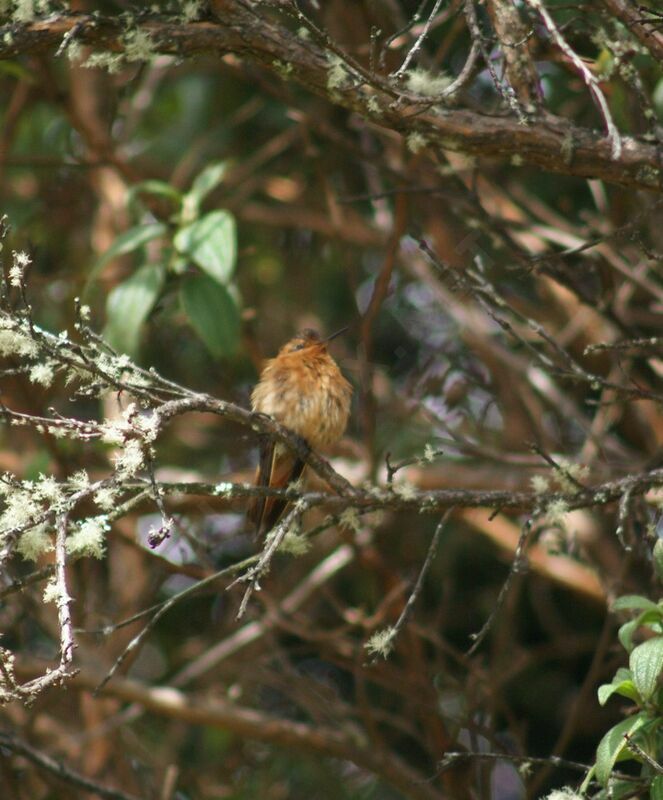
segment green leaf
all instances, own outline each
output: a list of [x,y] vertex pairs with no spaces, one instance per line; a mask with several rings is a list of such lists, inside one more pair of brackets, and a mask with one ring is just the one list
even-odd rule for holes
[[589,770],[582,783],[579,789],[580,794],[583,795],[587,793],[589,786],[591,782],[594,778],[596,771],[596,765],[593,765]]
[[92,267],[82,296],[86,297],[91,286],[97,278],[104,266],[110,261],[118,256],[127,254],[136,250],[150,241],[163,235],[167,232],[167,226],[162,223],[152,223],[133,227],[118,236],[113,243]]
[[663,120],[663,78],[658,80],[658,81],[652,93],[652,104],[658,115],[659,119]]
[[144,265],[126,280],[112,290],[108,297],[106,306],[107,320],[104,335],[108,342],[119,351],[134,355],[138,347],[140,331],[142,325],[159,297],[165,278],[163,266],[158,265]]
[[610,607],[613,611],[634,609],[652,611],[663,615],[663,611],[660,606],[647,598],[639,595],[625,595],[614,600]]
[[663,775],[658,775],[654,777],[650,786],[650,800],[663,800]]
[[236,231],[234,217],[226,211],[213,211],[195,222],[180,229],[175,236],[174,243],[178,251],[189,256],[205,272],[220,283],[226,283],[232,275],[236,258]]
[[613,768],[617,760],[632,757],[627,748],[625,734],[631,736],[650,720],[643,712],[620,722],[608,731],[603,737],[597,748],[596,767],[595,773],[597,781],[603,786],[607,786]]
[[187,222],[195,219],[198,215],[201,203],[204,199],[222,180],[226,170],[226,166],[224,162],[214,162],[206,167],[197,175],[192,184],[190,189],[183,198],[183,217]]
[[611,683],[600,686],[598,690],[598,698],[600,705],[604,705],[611,696],[616,693],[629,699],[639,703],[641,699],[635,687],[630,671],[624,668],[619,668]]
[[127,205],[132,213],[137,213],[138,196],[141,194],[149,194],[167,199],[174,203],[178,208],[181,204],[183,199],[182,193],[177,190],[169,184],[163,181],[151,179],[140,182],[132,186],[127,193]]
[[655,574],[659,581],[659,582],[663,582],[663,539],[657,539],[652,551]]
[[635,647],[630,655],[629,664],[634,682],[637,689],[644,701],[649,700],[656,689],[658,679],[663,667],[663,637],[657,636]]
[[618,636],[620,642],[626,651],[630,653],[634,647],[633,636],[639,625],[638,619],[632,620],[619,627]]
[[186,277],[180,290],[180,296],[184,310],[192,326],[214,356],[219,358],[232,355],[237,351],[240,333],[240,316],[236,302],[226,288],[205,274]]
[[17,61],[2,61],[0,64],[0,75],[4,74],[8,76],[29,82],[30,84],[34,84],[36,81],[34,74],[28,69]]

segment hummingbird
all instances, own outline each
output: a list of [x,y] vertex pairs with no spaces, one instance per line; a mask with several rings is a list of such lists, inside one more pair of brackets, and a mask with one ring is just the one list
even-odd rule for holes
[[[304,439],[309,446],[315,450],[328,448],[344,434],[350,411],[352,387],[343,375],[327,348],[328,343],[346,330],[346,327],[323,340],[316,330],[306,328],[282,346],[275,358],[267,361],[251,396],[252,411],[268,415]],[[298,480],[302,475],[305,465],[287,446],[268,437],[261,437],[259,465],[257,469],[256,486],[283,488]],[[273,528],[285,510],[287,502],[280,499],[262,497],[252,502],[247,515],[255,525],[257,536],[261,536]]]

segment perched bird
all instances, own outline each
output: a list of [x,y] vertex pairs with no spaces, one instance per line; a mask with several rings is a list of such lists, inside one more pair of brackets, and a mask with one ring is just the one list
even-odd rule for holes
[[[276,357],[267,361],[251,397],[253,410],[270,416],[300,436],[314,449],[324,449],[338,440],[345,430],[349,416],[352,388],[327,350],[328,343],[346,329],[340,331],[323,340],[316,330],[305,329],[281,347]],[[260,458],[256,481],[257,485],[282,488],[299,479],[306,464],[284,445],[263,436],[260,446]],[[276,525],[288,503],[277,498],[257,498],[249,509],[248,516],[254,523],[259,537]]]

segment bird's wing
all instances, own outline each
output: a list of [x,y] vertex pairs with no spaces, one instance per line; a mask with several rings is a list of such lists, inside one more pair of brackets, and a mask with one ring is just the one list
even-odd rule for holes
[[[273,440],[268,437],[263,437],[260,443],[260,458],[256,478],[256,485],[260,487],[284,488],[301,477],[305,465],[303,461],[281,446],[276,446]],[[255,499],[250,505],[246,516],[254,523],[257,537],[261,537],[275,526],[289,504],[285,501],[278,498],[263,497]]]

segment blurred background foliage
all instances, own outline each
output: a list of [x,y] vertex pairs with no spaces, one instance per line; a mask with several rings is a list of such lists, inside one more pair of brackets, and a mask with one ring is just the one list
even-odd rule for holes
[[[261,363],[299,328],[350,329],[332,348],[356,391],[349,433],[333,454],[337,468],[355,482],[384,477],[384,460],[421,458],[427,444],[444,455],[415,463],[401,473],[419,488],[525,489],[549,468],[530,445],[588,467],[592,483],[643,470],[660,458],[661,413],[654,403],[607,395],[605,386],[534,374],[530,352],[481,312],[470,292],[441,280],[416,245],[422,236],[454,270],[480,265],[497,294],[524,315],[546,326],[570,353],[603,377],[651,388],[655,375],[649,353],[582,355],[588,344],[661,334],[661,198],[620,186],[522,167],[515,152],[511,164],[407,147],[401,137],[289,82],[286,64],[268,70],[233,55],[160,56],[103,69],[86,67],[87,47],[74,58],[45,53],[0,62],[0,206],[11,229],[4,248],[30,253],[29,296],[38,322],[53,332],[73,327],[75,296],[90,303],[92,324],[119,348],[176,381],[246,406]],[[453,516],[411,622],[390,659],[370,665],[363,645],[374,630],[395,620],[425,556],[436,521],[425,515],[401,512],[374,515],[356,535],[339,528],[324,532],[302,558],[282,557],[251,611],[260,620],[337,547],[350,542],[353,558],[295,610],[271,621],[264,635],[199,675],[187,688],[201,696],[220,696],[288,720],[357,726],[387,758],[396,753],[425,782],[410,793],[352,762],[246,738],[236,732],[166,719],[110,696],[93,699],[88,691],[52,692],[29,709],[9,707],[2,717],[32,742],[91,776],[144,798],[387,798],[438,796],[507,799],[541,795],[582,777],[569,768],[479,761],[439,774],[444,751],[462,749],[592,762],[598,739],[621,715],[617,702],[600,708],[594,691],[622,662],[605,599],[623,591],[654,591],[644,539],[656,516],[643,504],[629,522],[632,551],[627,557],[615,537],[616,508],[600,508],[537,524],[534,568],[517,578],[487,641],[470,659],[464,653],[496,604],[524,517],[469,512]],[[72,567],[77,627],[89,632],[119,621],[255,549],[238,504],[200,497],[173,503],[179,535],[155,553],[144,547],[153,509],[142,508],[113,527],[105,561],[80,560]],[[598,76],[620,131],[662,143],[663,70],[599,4],[546,2],[567,40]],[[237,630],[235,594],[216,590],[181,604],[163,618],[131,667],[131,676],[161,685]],[[158,445],[158,476],[251,481],[256,438],[227,422],[193,415],[178,420]],[[348,53],[368,64],[372,30],[381,44],[415,14],[420,2],[326,0],[301,6]],[[107,469],[107,451],[14,429],[0,430],[0,467],[25,477]],[[528,22],[547,109],[584,127],[602,127],[585,86],[534,22]],[[3,646],[41,658],[53,655],[51,608],[41,607],[39,585],[2,606]],[[444,3],[416,60],[434,75],[459,73],[471,42],[458,2]],[[1,390],[4,404],[30,413],[72,412],[65,385],[44,389],[7,374]],[[0,759],[5,797],[38,799],[79,796],[27,766]],[[106,671],[141,623],[103,635],[81,634],[80,660]],[[508,114],[485,65],[455,103],[488,114]],[[385,50],[386,70],[396,69],[421,28],[420,23]],[[75,402],[78,415],[118,414],[118,397]],[[129,3],[76,1],[73,9],[115,15],[136,11]],[[365,317],[378,277],[388,272],[389,285],[369,329]],[[480,10],[488,48],[500,59],[487,14]],[[158,3],[140,10],[139,21],[160,13]],[[159,795],[171,768],[177,788]],[[34,567],[16,562],[14,577]]]

